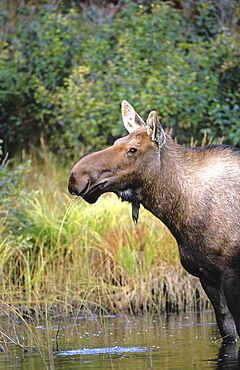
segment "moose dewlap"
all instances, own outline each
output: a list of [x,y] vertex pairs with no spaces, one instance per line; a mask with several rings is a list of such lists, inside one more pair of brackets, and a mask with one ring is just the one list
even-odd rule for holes
[[140,203],[163,222],[169,229],[177,241],[182,265],[189,273],[198,277],[214,308],[220,333],[225,341],[236,341],[236,329],[240,336],[240,150],[233,147],[221,145],[214,145],[198,148],[192,148],[180,146],[165,134],[157,118],[157,113],[153,111],[149,114],[146,124],[127,101],[122,101],[122,115],[124,124],[129,133],[126,137],[119,139],[111,147],[84,157],[72,169],[69,181],[69,190],[71,194],[82,196],[87,202],[92,203],[96,202],[100,195],[106,192],[115,192],[121,199],[132,203],[132,212],[133,220],[138,221]]

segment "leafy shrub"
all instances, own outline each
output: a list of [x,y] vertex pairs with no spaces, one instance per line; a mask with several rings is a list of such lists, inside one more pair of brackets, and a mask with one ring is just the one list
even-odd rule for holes
[[173,127],[173,133],[180,143],[189,144],[191,136],[200,140],[205,130],[215,139],[224,136],[227,143],[240,145],[239,125],[240,121],[239,108],[240,104],[239,87],[240,83],[239,48],[237,39],[223,30],[217,19],[218,9],[214,2],[200,1],[193,14],[174,9],[165,3],[145,6],[126,1],[125,7],[109,20],[95,22],[86,15],[79,15],[73,8],[66,13],[45,11],[36,16],[31,15],[24,21],[18,23],[13,31],[5,38],[0,56],[0,78],[3,88],[0,93],[0,106],[1,114],[0,125],[7,148],[13,151],[13,147],[25,148],[31,145],[39,145],[42,136],[52,150],[66,156],[102,148],[124,134],[118,105],[123,98],[129,100],[144,118],[150,110],[156,109],[161,117],[164,127]]
[[3,238],[7,235],[19,236],[24,237],[24,234],[27,238],[28,229],[30,225],[26,215],[26,210],[33,195],[33,191],[26,191],[26,184],[28,180],[28,176],[31,169],[31,163],[32,162],[28,161],[23,164],[18,165],[15,169],[9,169],[6,162],[3,162],[0,168],[0,199],[1,203],[0,208],[0,215],[1,225],[8,225],[4,229],[4,233],[1,233],[1,238]]
[[84,148],[88,150],[102,146],[125,132],[120,124],[119,102],[123,99],[128,99],[145,118],[149,110],[157,109],[165,126],[173,127],[178,140],[183,143],[189,143],[191,135],[200,140],[205,130],[216,139],[223,136],[234,145],[240,144],[239,125],[240,119],[238,86],[240,82],[239,75],[228,85],[220,78],[227,73],[234,76],[230,69],[238,69],[238,49],[230,36],[220,33],[213,39],[206,41],[183,27],[182,13],[172,10],[169,6],[163,5],[154,7],[150,15],[141,8],[129,8],[117,17],[111,27],[104,30],[105,40],[100,32],[95,34],[86,41],[82,57],[69,77],[53,97],[58,102],[57,109],[58,114],[57,119],[66,129],[65,133],[66,143],[76,147],[81,145],[75,140],[79,138]]
[[51,119],[53,106],[48,101],[43,102],[38,99],[38,90],[41,94],[45,87],[49,93],[55,92],[56,86],[61,86],[64,78],[68,75],[72,65],[72,59],[78,50],[81,49],[81,27],[74,10],[70,10],[69,14],[54,13],[47,11],[41,13],[37,16],[30,15],[24,20],[18,23],[12,33],[5,36],[5,41],[2,45],[0,57],[0,79],[1,83],[0,98],[0,102],[1,118],[0,123],[1,131],[4,132],[4,140],[10,147],[14,146],[18,149],[29,148],[30,145],[39,145],[40,136],[47,137],[50,142],[52,137],[59,129],[59,125],[55,120],[53,126]]

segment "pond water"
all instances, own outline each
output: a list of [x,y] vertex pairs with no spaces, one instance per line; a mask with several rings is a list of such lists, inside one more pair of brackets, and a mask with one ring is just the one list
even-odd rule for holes
[[[51,320],[51,324],[45,325],[29,326],[24,323],[16,323],[10,327],[2,322],[1,330],[24,346],[30,346],[28,352],[25,352],[5,337],[1,347],[6,351],[0,353],[0,369],[19,369],[34,370],[49,369],[53,370],[102,369],[131,369],[135,370],[148,369],[240,369],[240,361],[238,361],[238,346],[221,346],[221,340],[217,328],[213,311],[193,312],[186,314],[173,314],[156,316],[100,316],[78,317],[70,320]],[[36,346],[35,351],[30,347]]]

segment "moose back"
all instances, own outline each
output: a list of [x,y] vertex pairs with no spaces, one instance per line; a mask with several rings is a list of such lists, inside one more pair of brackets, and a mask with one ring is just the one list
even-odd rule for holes
[[191,274],[198,277],[215,310],[218,325],[222,338],[226,341],[236,341],[236,329],[240,336],[240,150],[233,147],[221,145],[214,145],[198,148],[192,148],[180,146],[165,134],[159,122],[155,111],[150,112],[146,124],[127,101],[122,101],[122,115],[124,124],[129,133],[126,137],[117,140],[111,147],[84,157],[74,166],[71,172],[68,186],[71,194],[82,196],[87,202],[92,203],[96,202],[100,195],[106,192],[114,192],[121,198],[131,203],[133,220],[138,221],[140,203],[163,222],[169,229],[177,241],[182,265]]

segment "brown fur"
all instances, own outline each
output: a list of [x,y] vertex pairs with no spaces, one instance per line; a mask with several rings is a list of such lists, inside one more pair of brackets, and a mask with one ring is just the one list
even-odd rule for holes
[[180,256],[182,264],[187,271],[199,278],[214,307],[220,332],[224,340],[235,341],[235,325],[240,336],[240,150],[235,148],[221,145],[198,148],[190,148],[181,146],[174,142],[169,135],[164,134],[155,112],[151,112],[146,125],[128,103],[124,101],[122,108],[124,124],[131,134],[121,139],[117,140],[113,146],[104,150],[89,155],[80,160],[72,169],[69,181],[69,191],[82,197],[90,203],[95,202],[101,194],[111,191],[115,193],[124,200],[131,202],[133,207],[133,219],[137,222],[140,204],[165,223],[178,242]]

